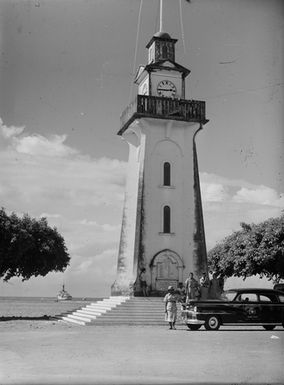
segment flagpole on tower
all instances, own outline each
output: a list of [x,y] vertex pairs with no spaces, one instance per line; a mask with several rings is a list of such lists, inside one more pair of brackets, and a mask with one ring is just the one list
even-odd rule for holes
[[160,30],[158,31],[162,32],[163,30],[163,0],[160,0]]

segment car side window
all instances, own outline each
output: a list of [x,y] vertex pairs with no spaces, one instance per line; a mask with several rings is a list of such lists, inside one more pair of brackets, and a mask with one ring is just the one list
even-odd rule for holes
[[259,295],[259,301],[264,302],[272,302],[271,298],[267,297],[269,296],[263,295]]
[[257,296],[255,293],[243,293],[238,296],[237,301],[244,302],[256,302],[258,301]]
[[284,295],[279,295],[279,300],[282,304],[284,301]]

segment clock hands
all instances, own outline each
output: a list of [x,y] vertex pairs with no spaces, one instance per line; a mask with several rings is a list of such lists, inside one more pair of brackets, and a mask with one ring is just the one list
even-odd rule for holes
[[160,82],[157,87],[157,92],[158,96],[170,97],[174,97],[176,93],[176,89],[175,85],[171,82],[167,80],[164,80]]

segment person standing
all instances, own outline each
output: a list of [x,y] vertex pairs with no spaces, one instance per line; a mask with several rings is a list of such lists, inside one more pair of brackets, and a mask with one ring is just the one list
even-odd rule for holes
[[212,279],[210,280],[209,291],[209,298],[212,299],[220,299],[221,295],[221,290],[218,278],[216,273],[213,273]]
[[186,302],[189,302],[190,299],[197,300],[199,299],[200,295],[199,285],[198,281],[194,278],[194,276],[192,272],[190,272],[189,275],[188,279],[185,281],[186,297]]
[[165,321],[167,321],[168,322],[170,327],[169,328],[170,330],[174,329],[175,330],[176,329],[175,325],[177,317],[177,306],[178,296],[175,292],[173,286],[169,286],[168,288],[168,292],[165,296],[164,298],[165,308]]
[[221,296],[224,291],[224,288],[225,280],[223,275],[221,273],[218,278],[220,290],[221,292]]
[[186,291],[184,286],[182,282],[179,282],[177,289],[178,298],[178,302],[180,302],[181,306],[181,310],[184,310],[186,307]]
[[179,300],[181,303],[185,303],[186,299],[186,291],[184,286],[182,282],[179,282],[177,289],[177,293],[179,294]]
[[208,277],[205,271],[202,275],[199,282],[200,284],[200,289],[201,295],[200,299],[203,300],[204,300],[208,299],[209,291],[209,286],[210,282]]
[[144,268],[142,268],[140,274],[139,273],[140,284],[140,288],[141,286],[143,296],[147,296],[147,288],[146,273],[146,269]]

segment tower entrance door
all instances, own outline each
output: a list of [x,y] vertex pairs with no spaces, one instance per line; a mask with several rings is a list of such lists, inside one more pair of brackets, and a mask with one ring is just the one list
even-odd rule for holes
[[163,295],[167,290],[168,286],[172,286],[175,288],[177,288],[179,282],[183,282],[183,273],[184,265],[182,260],[180,256],[176,253],[170,250],[163,250],[154,256],[152,260],[150,265],[151,271],[151,284],[152,294],[159,295]]

